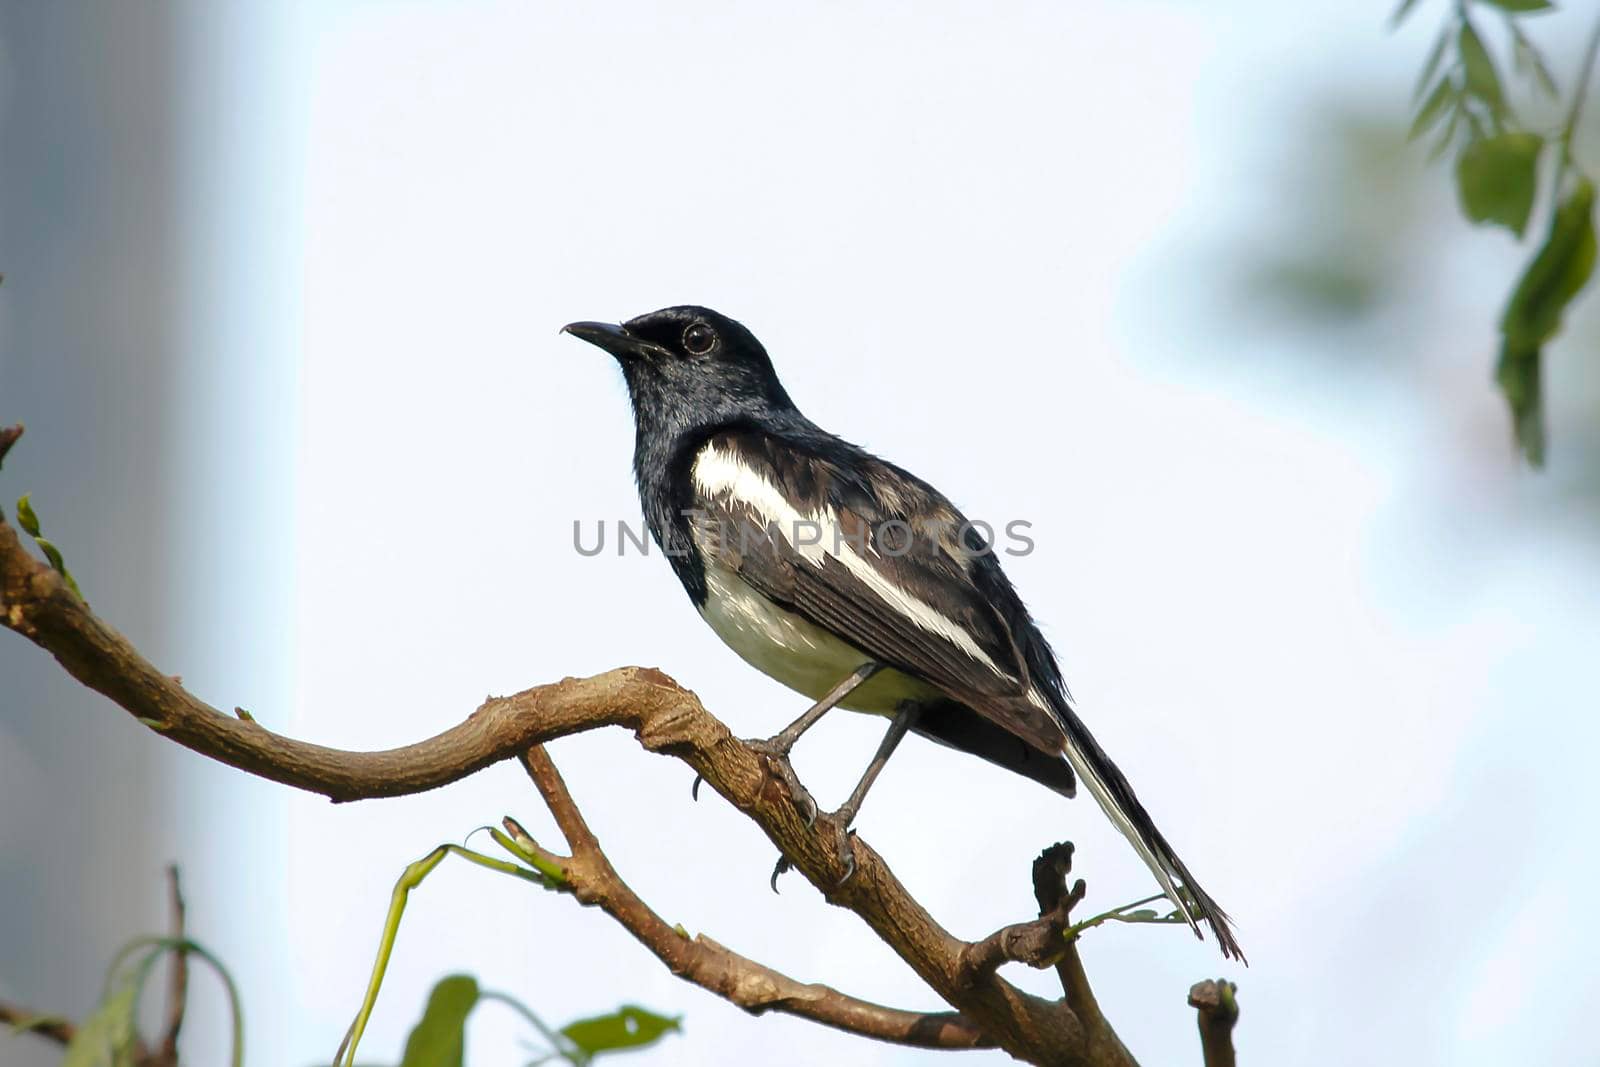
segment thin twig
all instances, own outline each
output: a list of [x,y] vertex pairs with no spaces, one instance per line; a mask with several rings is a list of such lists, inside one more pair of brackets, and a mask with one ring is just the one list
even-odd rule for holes
[[1062,928],[1066,946],[1056,963],[1056,971],[1063,990],[1064,1002],[1082,1022],[1089,1046],[1085,1058],[1094,1063],[1135,1067],[1136,1061],[1102,1013],[1081,959],[1078,937],[1066,937],[1065,931],[1071,927],[1071,911],[1086,895],[1086,883],[1080,878],[1068,886],[1074,848],[1069,841],[1047,847],[1034,861],[1032,871],[1034,893],[1041,917],[1050,916]]
[[185,901],[182,895],[177,865],[170,865],[167,869],[168,878],[171,937],[177,945],[171,956],[166,1026],[161,1040],[154,1053],[153,1064],[163,1067],[176,1067],[178,1060],[178,1039],[183,1025],[187,998],[188,974],[188,952],[184,944],[186,937]]
[[520,755],[521,762],[541,795],[573,853],[573,857],[604,863],[610,876],[615,877],[596,838],[578,808],[557,768],[543,745],[534,745]]
[[553,882],[559,883],[567,880],[567,868],[570,863],[570,858],[550,851],[541,846],[515,818],[508,816],[501,820],[505,830],[525,859],[539,871],[549,876],[554,872],[559,878],[552,878]]
[[972,1022],[955,1012],[922,1013],[891,1008],[855,998],[823,984],[803,983],[743,956],[702,935],[692,938],[660,917],[624,882],[600,847],[559,772],[542,745],[525,752],[522,762],[573,851],[571,858],[554,857],[517,826],[511,835],[522,846],[561,860],[568,877],[568,890],[581,902],[599,907],[617,921],[674,973],[755,1014],[771,1011],[798,1016],[855,1034],[913,1047],[953,1049],[993,1047]]
[[1600,51],[1600,18],[1597,18],[1585,47],[1584,56],[1574,91],[1574,97],[1561,136],[1564,153],[1570,156],[1570,146],[1577,129],[1591,78],[1595,68],[1597,55]]
[[76,1035],[76,1025],[64,1018],[44,1015],[19,1006],[0,1001],[0,1024],[22,1028],[25,1032],[64,1046],[68,1045]]

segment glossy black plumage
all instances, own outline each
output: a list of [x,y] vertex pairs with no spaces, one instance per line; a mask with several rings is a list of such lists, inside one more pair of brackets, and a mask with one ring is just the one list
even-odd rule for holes
[[[1224,912],[1194,882],[1118,770],[1080,721],[1052,653],[997,561],[946,498],[917,477],[818,427],[795,408],[762,346],[745,327],[709,309],[687,306],[661,310],[617,326],[577,322],[566,329],[616,355],[625,376],[636,422],[635,474],[647,524],[701,614],[747,660],[815,698],[854,668],[828,641],[835,637],[857,656],[891,669],[863,687],[852,708],[912,699],[920,709],[915,731],[1027,776],[1069,797],[1075,792],[1073,767],[1187,916],[1207,920],[1226,954],[1241,957]],[[831,531],[834,544],[815,546],[783,525],[799,518]],[[903,523],[914,535],[887,543],[885,524]],[[776,536],[729,536],[732,531],[775,529]],[[812,678],[806,656],[822,657]],[[787,646],[769,653],[761,641]]]

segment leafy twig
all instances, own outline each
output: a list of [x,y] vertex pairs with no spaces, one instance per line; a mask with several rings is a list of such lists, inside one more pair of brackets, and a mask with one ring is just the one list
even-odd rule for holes
[[18,524],[30,535],[51,564],[74,594],[82,600],[82,594],[75,580],[66,568],[62,554],[54,544],[42,536],[40,522],[31,502],[31,494],[25,494],[16,502]]
[[1183,923],[1187,921],[1179,909],[1163,914],[1143,906],[1166,898],[1164,894],[1157,894],[1126,904],[1122,905],[1068,926],[1062,935],[1069,941],[1076,940],[1086,931],[1109,921],[1157,924]]
[[[1511,412],[1515,444],[1531,466],[1542,466],[1546,448],[1543,394],[1543,347],[1559,333],[1567,306],[1585,286],[1594,267],[1593,182],[1575,163],[1573,144],[1600,47],[1600,19],[1591,31],[1564,124],[1553,134],[1521,128],[1507,101],[1494,61],[1472,21],[1468,0],[1455,0],[1452,14],[1424,64],[1410,136],[1418,137],[1435,127],[1447,113],[1450,117],[1431,155],[1443,154],[1466,130],[1454,170],[1462,212],[1471,222],[1501,225],[1522,239],[1539,197],[1539,165],[1547,144],[1555,145],[1557,158],[1549,189],[1551,227],[1545,239],[1516,284],[1500,321],[1502,340],[1494,376]],[[1555,81],[1538,50],[1516,22],[1523,15],[1551,10],[1549,0],[1485,0],[1504,16],[1511,37],[1514,69],[1532,77],[1541,91],[1556,96]],[[1392,20],[1398,25],[1415,5],[1405,1]],[[1455,61],[1444,63],[1453,41]]]

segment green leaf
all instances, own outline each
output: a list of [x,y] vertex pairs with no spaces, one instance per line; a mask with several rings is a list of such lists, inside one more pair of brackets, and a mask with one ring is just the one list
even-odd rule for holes
[[1456,165],[1457,189],[1464,214],[1475,223],[1489,222],[1504,225],[1520,238],[1524,232],[1536,198],[1538,162],[1543,145],[1542,137],[1531,133],[1506,133],[1473,141],[1463,149]]
[[681,1030],[681,1016],[671,1018],[657,1015],[637,1006],[625,1005],[615,1013],[575,1021],[562,1028],[561,1033],[572,1042],[583,1055],[590,1056],[603,1052],[644,1047],[657,1041],[667,1032]]
[[1496,382],[1506,400],[1512,416],[1513,436],[1517,446],[1533,467],[1543,466],[1547,441],[1542,400],[1542,353],[1539,347],[1525,348],[1515,347],[1508,341],[1503,341],[1495,372]]
[[1417,0],[1401,0],[1401,3],[1391,17],[1390,22],[1391,29],[1398,27],[1412,11],[1416,4]]
[[1440,33],[1431,50],[1414,87],[1412,97],[1414,101],[1422,97],[1426,88],[1434,79],[1452,37],[1447,30]]
[[1504,11],[1521,13],[1545,11],[1554,8],[1550,0],[1482,0],[1488,4]]
[[41,537],[35,537],[36,542],[50,563],[53,569],[60,573],[65,573],[65,567],[64,560],[60,552],[53,543]]
[[31,494],[25,494],[19,498],[16,506],[18,522],[29,535],[36,538],[40,535],[40,527],[38,519],[31,505]]
[[1519,283],[1502,319],[1502,330],[1508,339],[1519,344],[1542,344],[1558,332],[1565,307],[1587,281],[1593,270],[1596,251],[1596,240],[1592,217],[1596,189],[1590,180],[1582,177],[1555,211],[1547,239]]
[[121,1067],[132,1062],[136,1038],[134,1016],[139,986],[138,978],[130,974],[111,990],[97,1008],[78,1028],[61,1061],[61,1067]]
[[464,1058],[465,1022],[480,998],[478,983],[470,975],[451,975],[440,980],[431,991],[422,1017],[409,1034],[400,1067],[461,1067]]
[[1458,36],[1458,44],[1465,75],[1467,93],[1483,101],[1495,115],[1499,115],[1506,109],[1500,81],[1492,60],[1481,39],[1469,21],[1463,19]]
[[1549,235],[1517,284],[1501,320],[1502,344],[1495,377],[1511,411],[1516,442],[1532,465],[1542,465],[1545,448],[1542,396],[1542,348],[1559,331],[1566,308],[1593,274],[1597,250],[1593,217],[1595,187],[1587,178],[1581,178],[1553,214]]
[[1515,23],[1509,23],[1512,36],[1515,68],[1518,73],[1531,73],[1539,89],[1548,96],[1553,98],[1559,96],[1559,90],[1546,62],[1536,47]]
[[62,555],[55,545],[41,536],[41,524],[31,504],[31,494],[24,494],[17,502],[17,515],[19,524],[35,541],[51,565],[62,577],[65,583],[75,595],[82,599],[82,594],[75,580],[66,567]]
[[1459,103],[1451,111],[1450,117],[1443,130],[1427,155],[1430,163],[1442,156],[1452,144],[1461,122],[1464,109]]
[[1444,77],[1435,87],[1418,110],[1408,133],[1408,139],[1414,140],[1434,125],[1442,114],[1446,105],[1456,98],[1456,88],[1449,77]]

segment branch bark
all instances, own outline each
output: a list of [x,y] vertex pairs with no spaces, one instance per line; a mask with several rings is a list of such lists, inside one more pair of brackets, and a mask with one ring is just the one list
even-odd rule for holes
[[185,1016],[188,988],[188,952],[182,945],[186,938],[186,912],[177,865],[169,865],[167,869],[169,894],[170,936],[179,947],[171,953],[166,1022],[162,1038],[151,1055],[150,1067],[178,1067],[178,1042]]
[[1232,1032],[1239,1016],[1235,984],[1224,979],[1201,981],[1192,986],[1188,996],[1189,1005],[1197,1009],[1197,1022],[1201,1037],[1204,1067],[1235,1067],[1235,1052],[1232,1041]]
[[12,1027],[23,1027],[25,1032],[63,1046],[70,1044],[77,1032],[74,1024],[64,1018],[43,1016],[26,1008],[0,1001],[0,1024]]
[[922,1013],[891,1008],[856,998],[820,983],[803,983],[727,948],[703,934],[693,936],[660,918],[620,877],[585,822],[556,766],[542,745],[524,752],[522,762],[572,850],[572,856],[558,856],[544,849],[514,820],[507,819],[507,829],[521,846],[535,850],[562,869],[568,883],[564,890],[583,905],[597,907],[621,925],[674,973],[756,1015],[771,1011],[797,1016],[848,1032],[897,1044],[934,1049],[959,1049],[993,1047],[972,1022],[956,1012]]
[[3,464],[4,458],[16,442],[22,435],[24,427],[20,424],[7,427],[0,427],[0,464]]
[[[228,716],[189,693],[176,678],[156,668],[67,588],[59,574],[25,550],[13,528],[0,517],[0,622],[51,653],[74,678],[110,698],[154,731],[190,749],[261,777],[344,801],[403,795],[443,786],[501,760],[522,756],[574,851],[565,859],[578,900],[600,906],[681,975],[752,1010],[781,1010],[872,1037],[940,1048],[996,1045],[1026,1062],[1070,1067],[1125,1067],[1133,1062],[1096,1006],[1073,945],[1047,952],[1048,933],[1070,905],[1061,872],[1048,909],[1041,896],[1041,921],[1008,928],[975,947],[951,935],[916,901],[867,842],[854,837],[856,873],[841,886],[844,869],[833,845],[841,829],[826,815],[809,825],[793,805],[768,757],[739,741],[688,691],[658,670],[634,667],[537,686],[507,697],[489,697],[459,725],[422,742],[382,752],[347,752],[277,735],[249,718]],[[676,757],[755,823],[829,902],[854,912],[956,1011],[922,1015],[890,1009],[787,978],[703,938],[685,939],[627,890],[602,853],[548,759],[536,746],[563,736],[604,726],[628,728],[646,750]],[[1011,960],[1058,968],[1067,997],[1054,1002],[1025,993],[998,975],[998,964]],[[1046,867],[1061,867],[1059,851]]]

